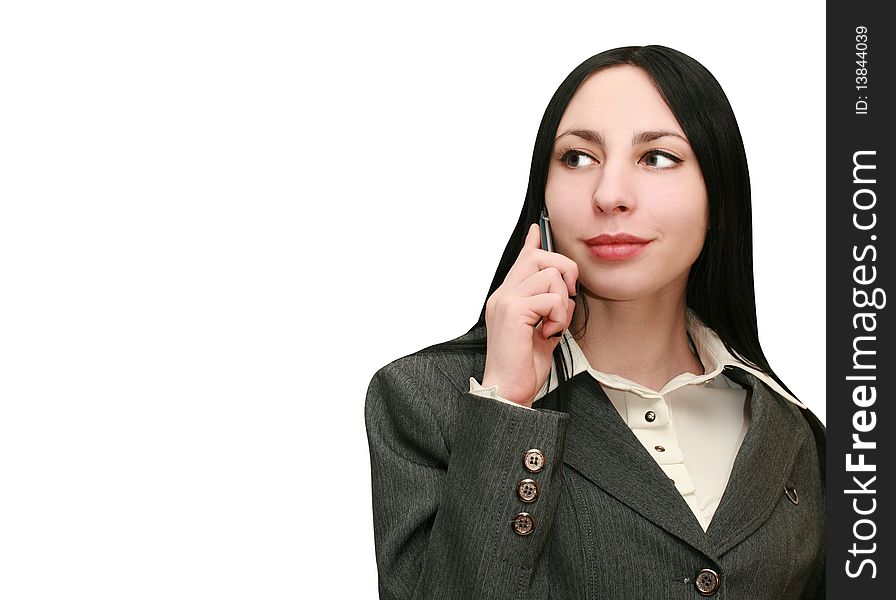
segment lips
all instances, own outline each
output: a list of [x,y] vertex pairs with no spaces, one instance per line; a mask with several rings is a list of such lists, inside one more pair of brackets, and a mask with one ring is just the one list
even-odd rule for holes
[[628,233],[623,232],[616,234],[602,234],[584,241],[588,246],[590,252],[596,257],[606,260],[622,260],[634,257],[639,254],[648,246],[651,241]]
[[601,234],[592,238],[585,240],[585,243],[590,245],[603,244],[633,244],[650,242],[651,241],[625,232],[614,234]]

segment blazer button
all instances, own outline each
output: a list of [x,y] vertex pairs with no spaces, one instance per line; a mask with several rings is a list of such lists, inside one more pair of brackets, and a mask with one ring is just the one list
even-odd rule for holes
[[701,569],[698,573],[695,579],[695,585],[699,593],[704,596],[710,596],[716,593],[720,586],[720,576],[714,571],[710,569]]
[[535,501],[539,494],[539,488],[537,482],[531,479],[524,479],[518,483],[517,494],[520,500],[526,503],[531,503]]
[[542,470],[546,463],[546,459],[543,453],[537,449],[529,449],[524,456],[524,466],[529,472],[536,473]]
[[523,512],[519,512],[511,523],[515,533],[521,536],[529,535],[534,529],[535,524],[534,519],[529,513]]

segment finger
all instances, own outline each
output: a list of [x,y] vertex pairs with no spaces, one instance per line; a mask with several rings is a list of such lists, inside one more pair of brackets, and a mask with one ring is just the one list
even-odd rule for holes
[[[578,266],[574,261],[563,255],[555,252],[540,251],[534,248],[528,248],[524,247],[519,256],[508,272],[503,284],[515,288],[519,283],[533,274],[548,267],[555,267],[559,270],[568,290],[568,296],[576,296],[576,282],[578,278]],[[537,228],[533,226],[526,239],[526,244],[531,243],[530,236],[535,235],[533,231]],[[536,239],[537,243],[540,244],[540,239]]]
[[508,288],[512,293],[522,296],[530,296],[542,293],[554,293],[561,296],[568,297],[568,290],[566,285],[558,268],[550,266],[536,272],[532,274],[512,288]]
[[545,339],[552,334],[563,329],[569,300],[566,296],[550,293],[544,293],[517,299],[519,307],[513,309],[523,315],[524,322],[536,328],[541,319],[541,328],[537,330]]
[[[545,293],[555,294],[559,297],[568,300],[568,295],[567,288],[558,269],[554,267],[549,267],[531,275],[514,288],[510,288],[508,291],[515,295],[525,297]],[[564,318],[557,322],[559,326],[558,330],[566,328],[565,324],[572,316],[564,314]],[[549,323],[542,322],[542,328]],[[553,325],[548,330],[554,330]],[[542,315],[543,319],[548,315]],[[553,321],[549,317],[548,321]]]
[[567,301],[568,302],[567,317],[563,330],[567,330],[570,328],[572,319],[573,319],[576,306],[576,301],[572,298],[568,298]]
[[[576,296],[576,283],[578,276],[578,267],[576,263],[567,257],[556,252],[543,251],[534,253],[536,260],[536,268],[540,270],[550,266],[557,267],[560,271],[569,291],[570,296]],[[540,227],[536,222],[530,225],[524,245],[524,249],[531,244],[533,248],[541,249],[541,231]]]
[[540,232],[537,224],[533,223],[529,228],[522,248],[514,263],[509,270],[502,285],[506,285],[514,288],[518,283],[538,270],[537,266],[532,263],[529,257],[533,250],[540,250]]
[[512,281],[514,286],[518,285],[522,280],[527,278],[536,272],[553,267],[560,271],[560,276],[565,285],[567,296],[576,296],[576,284],[578,277],[578,266],[574,261],[563,255],[555,252],[541,252],[532,252],[528,261],[519,261],[511,268],[511,272],[517,269],[512,278],[509,271],[507,279]]
[[524,242],[524,248],[530,247],[537,249],[541,249],[541,241],[540,228],[537,223],[531,223]]
[[[563,333],[569,330],[573,319],[576,305],[574,298],[565,298],[566,313],[566,317],[564,321],[558,325],[554,325],[553,321],[547,324],[542,320],[543,329],[555,332],[550,334],[550,338],[558,338],[562,337]],[[563,304],[563,300],[561,300],[560,304]]]

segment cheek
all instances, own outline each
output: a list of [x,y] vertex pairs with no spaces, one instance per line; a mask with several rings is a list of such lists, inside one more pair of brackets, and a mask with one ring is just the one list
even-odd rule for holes
[[552,165],[545,187],[545,202],[550,216],[554,234],[555,248],[558,244],[565,245],[565,237],[573,235],[577,228],[590,213],[591,209],[591,196],[588,185],[580,175],[576,177],[566,173],[555,173]]
[[581,176],[577,177],[571,174],[560,171],[552,165],[549,170],[548,177],[546,182],[545,193],[546,202],[553,205],[568,204],[574,201],[583,195],[587,195],[587,187]]
[[664,213],[662,221],[668,224],[667,233],[684,238],[702,237],[706,230],[707,224],[707,209],[705,205],[696,203],[690,204],[680,202],[671,204],[662,209]]
[[708,203],[705,189],[701,178],[694,182],[692,178],[683,178],[677,181],[668,181],[668,185],[656,186],[652,191],[651,196],[657,201],[653,203],[660,221],[668,225],[667,233],[686,239],[697,239],[702,240],[708,225]]

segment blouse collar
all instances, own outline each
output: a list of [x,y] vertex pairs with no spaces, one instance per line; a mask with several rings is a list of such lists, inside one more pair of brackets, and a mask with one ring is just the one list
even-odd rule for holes
[[[736,367],[748,372],[760,379],[776,392],[801,408],[807,407],[787,391],[770,376],[764,372],[743,362],[731,354],[715,331],[703,323],[689,306],[686,311],[686,328],[705,371],[702,375],[686,372],[675,377],[665,384],[661,390],[656,391],[621,376],[598,371],[592,368],[581,349],[567,329],[562,338],[567,363],[572,365],[572,377],[587,370],[596,380],[605,386],[651,398],[662,397],[671,392],[686,385],[710,385],[726,366]],[[556,366],[552,366],[551,375],[535,399],[540,398],[557,387],[558,383]]]

